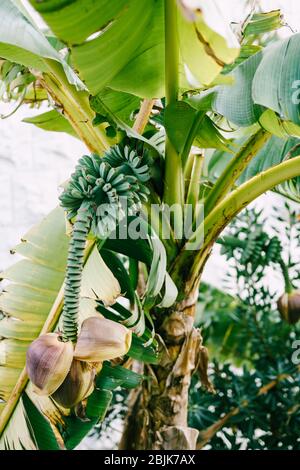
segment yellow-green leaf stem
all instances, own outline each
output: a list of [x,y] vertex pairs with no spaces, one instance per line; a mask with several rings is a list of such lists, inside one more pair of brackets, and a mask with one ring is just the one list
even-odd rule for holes
[[196,154],[195,156],[194,154],[194,159],[188,189],[186,200],[186,203],[192,205],[193,209],[195,209],[197,203],[199,198],[200,182],[201,176],[204,160],[204,156],[201,154]]
[[[166,105],[178,100],[179,77],[179,46],[177,22],[177,6],[175,0],[165,0],[165,83]],[[182,169],[181,158],[168,137],[167,136],[165,151],[165,170],[164,193],[164,201],[170,206],[176,203],[176,208],[174,212],[173,223],[175,233],[180,234],[182,229],[183,221],[182,206],[183,208],[184,190],[183,173]]]
[[61,109],[64,115],[68,120],[79,137],[87,146],[92,151],[100,155],[109,148],[111,144],[106,135],[103,125],[95,127],[92,124],[94,114],[89,105],[89,94],[85,91],[77,91],[75,86],[71,85],[66,78],[63,70],[61,66],[53,61],[46,60],[50,73],[45,73],[39,79],[52,98]]
[[265,144],[271,136],[271,134],[260,128],[254,135],[252,135],[226,167],[218,179],[205,201],[205,214],[209,214],[216,206],[221,199],[225,197],[252,159]]
[[265,171],[260,173],[246,182],[226,196],[210,213],[204,220],[195,233],[190,241],[196,240],[198,234],[204,232],[204,243],[194,261],[194,267],[197,273],[202,269],[202,263],[206,258],[207,252],[222,231],[239,212],[255,199],[267,191],[279,184],[287,180],[291,179],[300,175],[300,155],[290,160],[281,163]]

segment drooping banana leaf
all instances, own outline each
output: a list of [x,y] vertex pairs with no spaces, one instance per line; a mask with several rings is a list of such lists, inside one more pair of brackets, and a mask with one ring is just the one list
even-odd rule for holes
[[[0,427],[1,431],[0,448],[31,449],[39,446],[36,430],[36,421],[49,426],[49,421],[53,425],[64,424],[64,413],[60,410],[46,397],[39,397],[32,391],[24,369],[27,346],[41,333],[53,330],[59,319],[63,300],[63,287],[69,239],[65,234],[65,221],[62,208],[57,208],[39,224],[29,231],[15,251],[24,258],[6,270],[1,277],[9,281],[0,297],[0,308],[3,313],[0,323],[0,394],[1,402]],[[113,302],[120,293],[119,283],[104,263],[95,246],[93,249],[90,241],[90,247],[87,251],[82,283],[82,295],[91,297],[91,285],[93,289],[93,295],[108,305]],[[107,395],[102,391],[105,401],[92,405],[96,410],[100,407],[102,411],[108,406]],[[48,420],[46,424],[41,420],[39,408]],[[24,398],[25,388],[33,404]],[[91,312],[89,305],[87,311],[82,313],[82,319]],[[50,426],[49,442],[52,442]],[[33,406],[38,407],[35,412]],[[93,418],[98,420],[99,416]]]
[[[289,138],[287,141],[274,136],[270,140],[253,159],[245,171],[241,176],[240,183],[243,183],[260,172],[278,164],[284,160],[292,158],[300,154],[300,138]],[[300,177],[296,177],[295,179],[289,180],[274,188],[274,191],[287,197],[296,202],[300,202]]]
[[[288,38],[279,40],[253,55],[235,68],[230,76],[233,78],[233,83],[213,88],[214,98],[212,104],[212,109],[226,118],[235,125],[247,127],[257,122],[264,127],[264,120],[260,119],[266,109],[272,110],[283,123],[286,131],[292,135],[299,131],[295,126],[291,128],[291,124],[300,125],[299,106],[299,90],[300,68],[297,60],[300,43],[300,34],[296,34]],[[267,130],[273,132],[272,126],[268,121]],[[273,134],[277,135],[277,126],[275,125]]]
[[[0,307],[4,314],[0,321],[1,341],[0,394],[4,406],[1,412],[0,419],[2,433],[0,444],[2,448],[34,448],[34,442],[31,436],[28,424],[28,418],[24,411],[24,405],[22,400],[17,400],[22,394],[27,382],[24,370],[27,346],[43,331],[53,328],[58,318],[62,299],[61,290],[64,279],[64,272],[67,256],[68,239],[65,233],[65,224],[62,209],[56,209],[45,219],[28,233],[20,245],[16,248],[16,252],[26,257],[2,273],[2,277],[11,281],[0,296]],[[14,391],[17,398],[12,397]]]
[[265,109],[254,102],[252,94],[252,81],[262,57],[262,52],[258,52],[235,68],[232,74],[234,80],[232,85],[224,85],[216,88],[215,98],[212,106],[213,110],[226,117],[231,122],[239,126],[246,127],[255,124]]
[[59,53],[50,43],[48,40],[38,28],[34,26],[28,17],[23,14],[24,9],[19,8],[12,0],[1,0],[0,9],[0,57],[8,59],[14,62],[22,64],[28,67],[32,67],[40,71],[48,71],[47,60],[52,60],[61,64],[70,83],[74,84],[79,89],[85,89],[84,85],[76,74]]
[[[0,429],[0,449],[43,449],[72,448],[77,445],[91,428],[104,417],[112,396],[112,390],[118,386],[133,387],[133,381],[139,382],[141,377],[119,366],[117,370],[113,367],[104,367],[97,379],[97,386],[88,399],[84,416],[77,417],[66,410],[57,406],[49,397],[36,395],[27,381],[25,366],[26,351],[30,343],[40,334],[61,327],[61,314],[63,299],[63,286],[69,240],[65,233],[65,221],[63,209],[57,208],[39,224],[29,231],[14,251],[24,258],[1,274],[9,282],[0,296],[0,309],[4,312],[0,322],[0,396],[1,400]],[[101,313],[110,312],[106,307],[114,304],[115,314],[113,320],[132,323],[133,313],[115,301],[121,295],[121,285],[101,257],[94,240],[89,240],[87,244],[86,257],[82,275],[80,314],[80,323],[89,316],[97,314],[96,307],[102,305]],[[156,344],[153,340],[153,333],[144,326],[140,333],[140,338],[134,334],[129,356],[150,362],[157,362]],[[144,321],[144,315],[141,311],[138,322]],[[117,265],[111,265],[114,270]],[[112,379],[117,375],[118,380]]]
[[54,431],[49,421],[34,404],[32,400],[28,395],[27,392],[24,392],[17,405],[0,439],[0,449],[3,450],[60,450],[60,447],[55,436]]
[[74,137],[78,137],[68,120],[61,114],[57,110],[53,109],[53,110],[31,117],[25,118],[24,117],[23,122],[33,124],[38,127],[44,130],[58,132],[64,132],[69,134]]
[[278,113],[283,119],[292,121],[296,124],[300,124],[299,105],[299,91],[300,67],[297,59],[298,57],[300,42],[300,34],[296,34],[284,40],[277,42],[264,50],[262,55],[262,59],[253,80],[252,88],[253,98],[255,102],[267,107]]

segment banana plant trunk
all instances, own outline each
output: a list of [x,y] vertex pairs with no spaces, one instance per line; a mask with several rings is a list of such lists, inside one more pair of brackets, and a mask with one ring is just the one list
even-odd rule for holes
[[203,352],[202,341],[200,330],[193,326],[198,289],[192,292],[182,301],[169,310],[156,316],[156,330],[161,338],[161,358],[158,365],[146,366],[144,372],[150,379],[145,380],[140,388],[132,392],[129,401],[129,409],[122,438],[119,448],[129,450],[173,450],[195,450],[198,434],[198,430],[188,427],[188,393],[192,374],[196,371],[201,360],[201,352]]

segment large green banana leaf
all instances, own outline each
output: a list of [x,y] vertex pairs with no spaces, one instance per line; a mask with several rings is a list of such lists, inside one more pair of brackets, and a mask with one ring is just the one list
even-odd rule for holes
[[266,48],[263,52],[261,62],[254,77],[252,88],[253,98],[255,102],[275,111],[284,119],[289,120],[300,125],[299,102],[299,88],[300,68],[298,58],[300,42],[300,34],[295,34],[288,38]]
[[[58,38],[68,45],[70,51],[70,60],[93,95],[97,94],[106,86],[147,98],[160,97],[164,95],[164,0],[118,0],[114,1],[104,0],[74,0],[62,1],[50,0],[43,2],[31,0],[31,4],[40,14]],[[184,76],[184,65],[188,67],[196,79],[205,84],[209,84],[220,72],[224,64],[232,62],[238,53],[238,48],[229,48],[225,39],[207,26],[201,12],[190,22],[180,12],[178,22],[182,69],[182,75]],[[184,77],[182,83],[188,84]]]
[[[139,108],[139,98],[155,98],[165,96],[164,59],[165,40],[164,33],[164,0],[117,0],[113,2],[106,0],[76,0],[60,1],[48,0],[43,2],[31,0],[33,7],[38,11],[54,33],[61,49],[65,43],[68,47],[68,59],[53,46],[55,37],[48,39],[32,22],[21,3],[10,0],[4,0],[0,4],[0,57],[13,61],[43,72],[53,72],[55,63],[61,64],[68,80],[80,90],[87,88],[90,93],[104,104],[117,118],[130,125],[132,121],[133,112]],[[193,13],[192,18],[187,19],[179,8],[178,27],[180,50],[180,79],[182,90],[191,88],[188,77],[201,84],[208,85],[218,76],[224,65],[232,62],[238,54],[238,48],[229,46],[224,38],[207,26],[203,13]],[[53,113],[27,120],[45,129],[74,133],[63,117]]]

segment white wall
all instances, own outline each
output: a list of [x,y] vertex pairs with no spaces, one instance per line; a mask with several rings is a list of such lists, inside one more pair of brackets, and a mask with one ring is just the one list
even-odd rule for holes
[[[22,108],[10,118],[0,121],[0,251],[0,271],[14,261],[15,257],[9,254],[9,250],[16,244],[28,229],[58,204],[58,187],[71,173],[77,160],[86,150],[84,145],[77,139],[62,133],[48,133],[30,124],[23,123],[22,119],[48,109],[33,110],[28,108]],[[0,102],[0,114],[6,114],[11,107]]]

